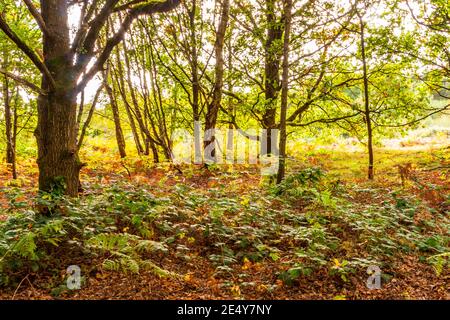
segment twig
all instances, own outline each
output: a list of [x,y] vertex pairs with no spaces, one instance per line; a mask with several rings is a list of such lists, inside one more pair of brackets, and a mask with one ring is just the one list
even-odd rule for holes
[[131,174],[129,170],[122,161],[121,164],[123,166],[127,172],[129,179],[131,179]]
[[20,282],[15,290],[13,295],[11,299],[12,300],[14,300],[15,296],[21,285],[25,279],[28,279],[29,274],[27,274]]
[[29,81],[21,77],[7,71],[1,68],[0,69],[0,74],[3,74],[8,77],[20,84],[21,84],[27,87],[37,93],[42,95],[46,95],[47,93],[46,91],[40,88]]
[[423,169],[422,171],[432,171],[442,169],[450,169],[450,165],[446,166],[440,166],[432,168]]

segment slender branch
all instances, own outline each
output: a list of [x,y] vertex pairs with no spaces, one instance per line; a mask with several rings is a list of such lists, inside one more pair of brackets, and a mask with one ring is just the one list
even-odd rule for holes
[[[87,65],[88,65],[89,61],[93,54],[95,44],[99,36],[99,34],[106,22],[118,0],[107,0],[96,17],[90,23],[90,27],[85,36],[84,41],[79,41],[81,40],[77,37],[76,41],[81,43],[74,43],[73,50],[79,52],[75,66],[78,72],[82,72]],[[83,31],[83,28],[79,29]]]
[[147,0],[133,0],[127,3],[114,8],[113,12],[117,12],[129,9],[134,5],[139,4],[146,1]]
[[40,13],[39,12],[30,0],[23,0],[32,16],[34,17],[38,25],[41,30],[45,35],[49,35],[49,33],[45,23]]
[[81,130],[77,145],[77,148],[80,149],[83,143],[87,128],[88,128],[93,116],[101,91],[103,90],[104,85],[103,82],[97,90],[92,103],[86,119]]
[[112,37],[108,39],[105,46],[94,64],[80,81],[76,88],[76,92],[80,92],[95,75],[98,71],[102,70],[104,64],[109,57],[114,47],[120,43],[124,37],[125,34],[129,29],[134,20],[141,15],[149,15],[160,12],[166,12],[171,10],[178,6],[181,0],[167,0],[163,2],[152,2],[146,5],[141,5],[129,10],[119,29]]
[[[411,14],[411,15],[418,25],[424,26],[432,30],[436,31],[445,32],[449,32],[448,25],[446,21],[444,21],[440,24],[428,24],[424,22],[420,21],[414,12],[413,8],[410,6],[409,1],[406,1],[406,4]],[[438,27],[442,27],[442,29],[440,28]]]
[[287,123],[288,126],[297,127],[305,127],[315,123],[321,123],[328,124],[351,118],[356,116],[359,115],[359,112],[357,113],[334,118],[326,119],[319,119],[315,120],[305,123]]
[[385,127],[394,128],[406,126],[409,126],[417,123],[432,116],[433,115],[447,110],[450,108],[450,104],[447,104],[447,105],[441,108],[436,109],[433,111],[424,116],[414,120],[407,122],[408,123],[389,125],[377,125],[380,127]]
[[33,63],[41,72],[41,73],[45,75],[49,82],[51,90],[55,88],[55,82],[50,72],[44,63],[40,59],[36,53],[21,39],[19,37],[9,26],[4,19],[4,18],[0,13],[0,28],[16,45]]
[[98,0],[93,0],[92,4],[87,9],[87,0],[84,3],[83,7],[81,9],[81,15],[79,23],[77,32],[76,33],[72,44],[71,51],[73,53],[77,51],[80,47],[82,42],[85,39],[86,33],[88,30],[87,25],[88,27],[88,22],[91,18],[94,13]]
[[37,86],[27,80],[9,72],[5,70],[0,68],[0,73],[3,74],[8,77],[20,84],[21,84],[27,87],[35,92],[39,94],[45,95],[48,93]]

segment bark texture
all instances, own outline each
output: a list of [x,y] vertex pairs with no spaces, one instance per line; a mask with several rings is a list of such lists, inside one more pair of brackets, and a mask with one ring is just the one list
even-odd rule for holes
[[283,179],[285,175],[286,159],[286,142],[287,138],[286,125],[287,110],[288,106],[289,72],[289,63],[290,41],[291,24],[292,14],[292,0],[285,0],[284,25],[283,61],[282,71],[282,87],[281,102],[280,123],[279,164],[277,176],[277,183],[279,184]]
[[215,47],[215,56],[216,60],[215,69],[215,80],[211,103],[208,106],[205,122],[205,133],[209,133],[205,138],[204,145],[206,150],[208,145],[212,147],[210,156],[213,158],[208,160],[214,160],[216,156],[215,151],[215,141],[214,130],[216,126],[218,113],[221,104],[224,81],[223,82],[224,72],[224,59],[223,55],[224,49],[224,41],[229,19],[230,0],[223,0],[219,24],[216,34]]

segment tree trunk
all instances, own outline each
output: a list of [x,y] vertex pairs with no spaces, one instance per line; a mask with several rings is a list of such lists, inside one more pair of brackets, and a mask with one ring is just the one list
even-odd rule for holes
[[105,88],[109,99],[112,112],[115,129],[115,134],[118,148],[121,159],[126,157],[126,146],[122,128],[121,123],[119,110],[113,89],[108,82],[108,75],[110,68],[109,63],[107,69],[107,70],[104,74],[103,78]]
[[200,91],[198,57],[196,35],[195,17],[197,9],[197,0],[193,0],[191,9],[189,12],[189,22],[191,47],[191,61],[192,101],[192,106],[194,125],[194,163],[197,164],[201,163],[202,159],[202,152],[200,132],[200,112],[199,99]]
[[153,161],[154,163],[158,163],[160,162],[159,157],[158,150],[155,143],[151,140],[150,139],[148,143],[152,151]]
[[371,116],[369,96],[369,89],[367,67],[366,54],[365,49],[365,45],[364,22],[362,16],[358,13],[360,21],[361,52],[363,65],[364,99],[365,110],[364,111],[367,129],[368,138],[367,143],[369,157],[368,172],[368,180],[374,180],[374,165],[373,144],[372,129]]
[[224,45],[224,40],[229,18],[230,0],[224,0],[222,4],[222,9],[218,29],[216,33],[215,52],[216,63],[215,66],[215,81],[212,100],[208,107],[205,122],[205,134],[209,133],[207,137],[205,137],[204,145],[205,151],[208,146],[212,146],[210,154],[205,154],[205,159],[208,157],[210,161],[215,161],[216,157],[215,150],[215,141],[214,130],[216,126],[217,119],[219,108],[221,104],[223,85],[224,63],[223,53]]
[[[127,106],[127,112],[130,111],[135,117],[141,133],[144,145],[144,147],[140,147],[144,155],[149,155],[149,150],[151,147],[154,158],[154,162],[159,162],[158,158],[155,158],[155,152],[153,144],[153,138],[147,125],[145,121],[145,106],[146,102],[144,98],[144,115],[142,114],[135,90],[134,85],[131,78],[131,66],[127,50],[127,45],[125,41],[123,43],[124,55],[124,59],[126,71],[127,78],[126,82],[131,96],[131,103],[134,109],[131,109],[131,105],[127,102],[126,97],[124,97],[124,101]],[[118,59],[118,65],[121,69],[121,64]],[[123,90],[125,93],[125,86],[123,86]],[[134,122],[132,119],[129,123]],[[137,137],[139,141],[139,136],[137,136]]]
[[[17,126],[18,122],[17,103],[16,103],[14,107],[13,116],[13,122],[12,143],[12,149],[12,173],[13,179],[17,179],[17,168],[16,151],[17,131],[18,127]],[[16,88],[16,98],[18,94],[18,88]]]
[[103,88],[103,85],[98,88],[96,92],[92,103],[85,121],[83,125],[79,134],[79,136],[77,144],[78,151],[81,147],[83,143],[86,132],[88,127],[91,122],[100,94]]
[[[56,86],[45,95],[38,96],[38,124],[35,132],[38,147],[39,189],[43,191],[54,191],[61,188],[68,196],[77,196],[79,185],[79,173],[81,166],[79,160],[77,146],[76,117],[77,109],[75,88],[76,84],[75,74],[72,68],[72,58],[68,53],[70,49],[70,43],[68,21],[68,1],[52,0],[41,0],[41,12],[49,33],[43,37],[43,48],[44,62],[53,77]],[[49,79],[43,74],[42,83],[42,89],[48,89]]]
[[[141,143],[139,133],[138,133],[131,109],[131,107],[128,102],[126,94],[126,89],[124,79],[124,74],[122,65],[121,60],[119,48],[117,46],[116,50],[117,64],[119,73],[117,77],[117,83],[121,93],[129,120],[138,153],[139,155],[144,154],[144,149]],[[124,54],[127,77],[127,82],[129,86],[130,96],[131,94],[133,104],[135,108],[138,108],[136,96],[132,85],[131,78],[130,67],[125,38],[123,41]]]
[[[227,140],[226,155],[227,162],[230,161],[234,164],[234,134],[233,129],[234,127],[231,121],[228,126],[227,136]],[[233,75],[233,63],[232,59],[233,55],[233,49],[231,41],[231,36],[228,39],[228,63],[229,73]],[[231,97],[228,97],[228,101],[227,112],[233,117],[235,112]],[[232,84],[233,82],[231,78],[228,78],[227,89],[229,92],[233,92]],[[231,25],[230,28],[233,29],[233,25]]]
[[[11,101],[9,89],[9,82],[7,77],[5,74],[3,81],[3,95],[5,114],[5,125],[6,147],[6,162],[11,166],[11,170],[13,179],[17,178],[16,168],[15,151],[15,136],[14,132],[16,131],[16,110],[14,110],[14,117],[11,107]],[[7,57],[5,53],[3,62],[4,64],[4,68],[6,71],[7,63]]]
[[282,88],[281,101],[280,124],[280,131],[279,154],[279,164],[277,176],[277,184],[281,183],[285,175],[286,153],[286,142],[287,138],[286,125],[286,119],[288,103],[288,96],[289,74],[289,60],[290,38],[291,23],[292,9],[292,0],[285,0],[284,44],[283,45]]
[[[11,165],[13,160],[12,149],[12,123],[11,110],[9,92],[9,82],[6,74],[3,78],[2,90],[5,114],[5,125],[6,147],[6,162]],[[6,65],[6,60],[4,60],[4,65]]]
[[73,97],[67,97],[62,93],[56,92],[48,95],[48,97],[40,97],[38,103],[38,126],[36,132],[38,150],[39,182],[39,189],[43,191],[50,191],[61,187],[66,190],[66,193],[71,196],[76,196],[78,192],[79,178],[79,172],[81,165],[79,161],[76,140],[76,99]]
[[271,153],[272,147],[272,133],[271,129],[275,129],[276,115],[276,105],[277,97],[280,87],[280,81],[279,74],[281,55],[280,50],[277,50],[278,43],[282,40],[283,33],[283,29],[276,16],[275,9],[276,0],[266,0],[266,11],[267,37],[265,47],[265,92],[266,108],[262,118],[262,124],[264,129],[267,129],[267,134],[262,137],[262,142],[266,144],[266,148],[262,148],[262,155]]

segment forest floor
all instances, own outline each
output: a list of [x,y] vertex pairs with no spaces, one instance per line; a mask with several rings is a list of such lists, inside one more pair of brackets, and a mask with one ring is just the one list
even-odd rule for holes
[[[249,165],[215,166],[207,170],[198,166],[182,166],[180,172],[168,164],[155,166],[142,160],[129,159],[122,163],[119,159],[103,160],[101,147],[94,151],[99,160],[90,162],[82,171],[83,192],[78,200],[61,200],[58,210],[58,220],[52,220],[57,234],[45,237],[45,257],[33,247],[32,258],[24,260],[31,266],[19,271],[9,266],[8,285],[0,289],[0,299],[450,299],[449,247],[450,179],[450,148],[445,147],[425,150],[376,150],[375,181],[367,181],[365,174],[366,156],[362,153],[306,148],[289,161],[289,178],[279,187],[270,186],[257,168]],[[0,224],[13,215],[29,212],[35,202],[37,171],[33,159],[20,161],[21,178],[11,182],[6,167],[0,167]],[[68,265],[80,265],[83,282],[80,290],[68,290],[65,284]],[[381,270],[381,288],[370,290],[366,286],[368,266],[378,266]],[[69,230],[70,223],[82,223],[84,242]],[[403,165],[411,163],[403,185],[396,165]],[[44,233],[33,220],[28,227],[36,238]],[[134,250],[149,245],[151,250]]]

